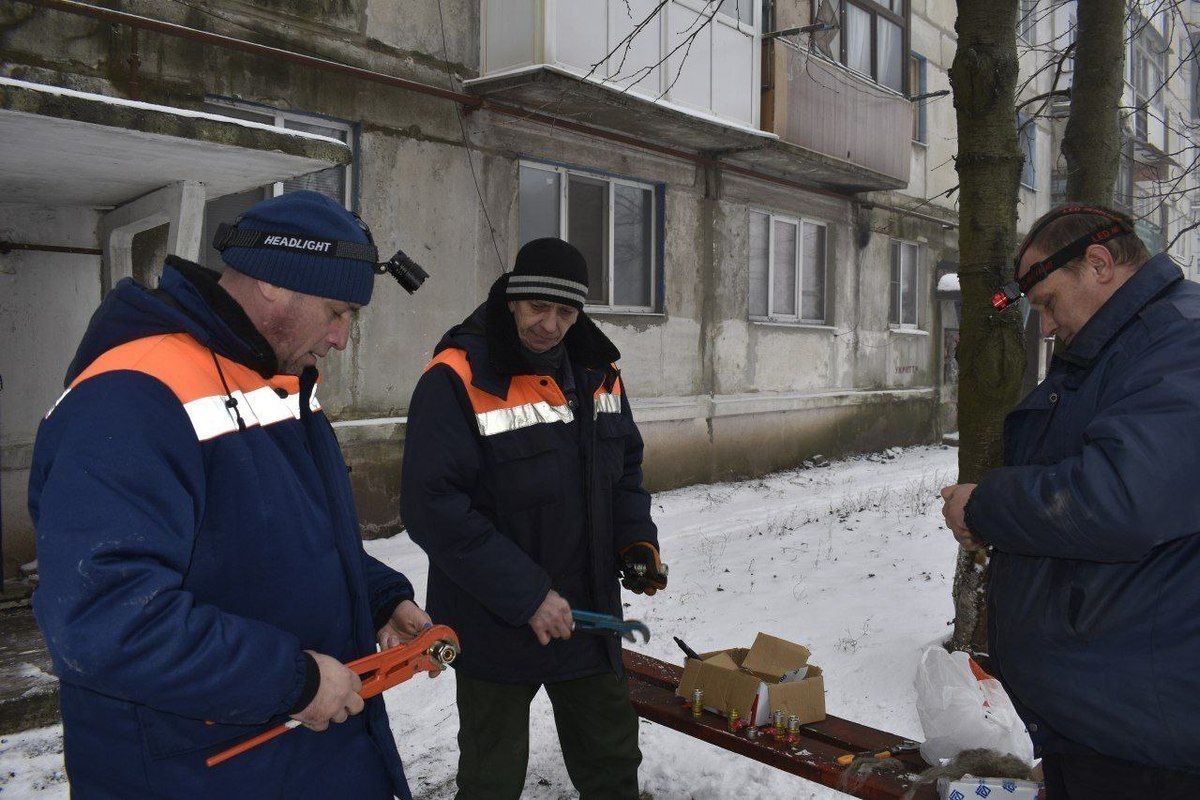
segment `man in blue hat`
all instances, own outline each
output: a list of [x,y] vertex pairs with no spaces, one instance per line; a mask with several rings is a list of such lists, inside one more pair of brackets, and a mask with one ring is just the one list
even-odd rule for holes
[[442,339],[410,402],[402,475],[402,514],[411,538],[430,555],[428,601],[432,614],[458,632],[464,652],[455,662],[459,732],[458,800],[518,800],[524,787],[529,745],[529,705],[543,685],[550,699],[567,771],[582,800],[637,800],[638,718],[630,703],[618,638],[572,634],[572,608],[621,615],[619,572],[627,589],[652,595],[668,582],[642,477],[642,444],[616,363],[620,353],[583,310],[588,289],[588,269],[581,252],[564,240],[544,237],[523,245],[512,270],[495,281],[486,302]]
[[[253,205],[234,226],[222,226],[215,243],[228,267],[221,275],[170,255],[158,290],[120,281],[95,314],[66,376],[66,389],[38,430],[30,482],[30,511],[37,531],[40,583],[33,602],[60,680],[66,768],[74,795],[94,798],[205,797],[209,798],[410,798],[381,697],[362,702],[359,678],[342,663],[413,637],[428,622],[407,579],[364,553],[345,462],[316,396],[317,360],[346,345],[353,314],[370,301],[377,255],[364,225],[338,204],[314,192],[295,192]],[[210,770],[206,757],[289,717],[306,727]]]

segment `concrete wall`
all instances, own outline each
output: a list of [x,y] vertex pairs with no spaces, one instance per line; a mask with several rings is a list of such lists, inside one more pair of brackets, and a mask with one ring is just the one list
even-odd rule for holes
[[[3,552],[6,573],[34,558],[33,535],[27,512],[27,486],[34,438],[39,421],[63,391],[64,374],[100,297],[100,256],[16,250],[0,258],[0,375],[5,383],[0,394],[0,500],[2,504]],[[96,248],[96,229],[99,216],[94,210],[77,208],[51,208],[4,203],[0,205],[0,241],[82,248]]]

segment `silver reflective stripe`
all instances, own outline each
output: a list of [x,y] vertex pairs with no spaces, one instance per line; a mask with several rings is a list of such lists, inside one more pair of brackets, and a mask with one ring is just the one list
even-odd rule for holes
[[539,424],[560,422],[569,424],[575,418],[572,411],[567,405],[553,406],[543,400],[539,402],[476,414],[477,424],[481,435],[488,436],[528,427]]
[[608,393],[602,393],[594,397],[594,405],[596,413],[621,413],[621,406],[620,395]]
[[73,387],[65,390],[46,413],[44,418],[48,419],[51,415],[69,394]]
[[[235,390],[230,394],[237,402],[236,412],[226,406],[227,395],[214,395],[201,398],[182,404],[191,421],[199,441],[205,441],[238,430],[237,419],[238,414],[247,427],[270,425],[289,420],[300,420],[299,394],[293,393],[281,399],[270,386],[264,386],[246,393]],[[315,412],[321,409],[314,394],[310,401],[310,409]]]

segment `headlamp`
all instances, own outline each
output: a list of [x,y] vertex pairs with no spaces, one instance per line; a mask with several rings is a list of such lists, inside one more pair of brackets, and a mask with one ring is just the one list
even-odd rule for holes
[[390,274],[409,294],[415,293],[429,276],[427,272],[400,249],[387,262],[378,262],[378,253],[369,229],[357,214],[351,212],[367,236],[368,243],[354,242],[308,236],[301,234],[276,232],[238,228],[236,224],[220,223],[212,244],[219,253],[230,247],[261,248],[365,261],[371,264],[376,275]]
[[1111,219],[1111,223],[1071,242],[1046,258],[1031,265],[1023,275],[1003,285],[991,298],[991,302],[996,311],[1003,311],[1051,273],[1084,254],[1089,246],[1103,243],[1114,237],[1134,233],[1127,222],[1102,209],[1080,206],[1069,206],[1044,220],[1030,232],[1014,259],[1014,275],[1019,272],[1021,259],[1037,234],[1050,222],[1070,214],[1092,214]]
[[377,264],[375,270],[377,274],[389,274],[410,294],[415,293],[429,276],[427,272],[401,250],[397,250],[395,254],[388,261]]

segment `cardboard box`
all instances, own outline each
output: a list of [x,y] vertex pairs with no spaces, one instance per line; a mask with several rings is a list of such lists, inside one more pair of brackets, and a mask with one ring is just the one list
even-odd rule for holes
[[729,708],[737,708],[739,718],[760,726],[769,722],[773,711],[780,708],[788,715],[796,714],[803,725],[825,719],[825,706],[823,676],[820,667],[807,663],[810,652],[806,647],[759,632],[750,649],[734,648],[702,654],[699,660],[688,659],[676,694],[690,702],[694,688],[702,689],[704,707],[727,717]]
[[982,797],[991,800],[1037,800],[1040,786],[1036,782],[1007,778],[978,778],[965,774],[961,779],[954,780],[944,777],[938,779],[938,791],[940,800],[977,800]]

